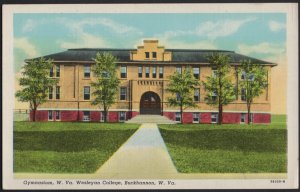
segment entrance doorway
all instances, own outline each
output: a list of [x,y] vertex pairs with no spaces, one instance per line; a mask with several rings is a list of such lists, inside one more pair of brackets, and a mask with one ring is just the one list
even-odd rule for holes
[[145,92],[142,96],[140,102],[140,114],[161,114],[161,106],[160,97],[156,93],[149,91],[150,92]]

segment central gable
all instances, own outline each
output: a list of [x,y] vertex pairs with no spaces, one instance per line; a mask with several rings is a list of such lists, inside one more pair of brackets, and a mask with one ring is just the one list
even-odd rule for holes
[[138,46],[136,51],[131,51],[131,57],[130,59],[134,61],[171,61],[172,56],[171,53],[172,52],[165,51],[165,49],[163,46],[159,46],[158,44],[158,40],[145,40],[143,41],[144,45],[142,46]]

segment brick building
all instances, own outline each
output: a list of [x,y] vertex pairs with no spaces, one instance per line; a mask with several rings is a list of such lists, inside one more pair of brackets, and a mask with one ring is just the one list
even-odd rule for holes
[[[158,44],[158,40],[144,40],[144,45],[136,47],[138,49],[69,49],[66,51],[45,56],[46,59],[53,59],[55,66],[50,72],[50,77],[59,79],[58,85],[50,89],[48,101],[39,107],[36,116],[36,121],[92,121],[96,122],[103,121],[102,109],[97,106],[91,105],[92,95],[92,88],[90,84],[93,80],[94,76],[91,70],[95,56],[97,52],[108,52],[118,58],[117,67],[117,71],[121,82],[115,105],[110,108],[108,116],[108,121],[113,122],[120,122],[125,121],[139,114],[157,114],[165,116],[174,121],[180,121],[179,108],[170,107],[166,101],[171,94],[165,91],[168,81],[168,77],[176,72],[180,72],[187,67],[192,67],[195,78],[201,81],[212,74],[212,70],[207,60],[207,56],[213,53],[220,53],[229,55],[231,58],[231,67],[232,81],[236,84],[244,79],[237,74],[236,70],[241,60],[249,59],[256,63],[264,66],[268,71],[268,81],[269,85],[266,89],[263,94],[256,98],[252,106],[251,120],[255,123],[269,123],[271,118],[270,111],[270,95],[271,69],[275,64],[238,54],[232,51],[216,50],[174,49],[166,49]],[[218,118],[218,108],[207,105],[204,100],[205,92],[203,88],[199,87],[194,90],[194,99],[198,107],[185,109],[183,115],[184,123],[216,123]],[[247,110],[243,95],[236,95],[236,100],[230,104],[224,107],[223,123],[246,123],[247,119]]]

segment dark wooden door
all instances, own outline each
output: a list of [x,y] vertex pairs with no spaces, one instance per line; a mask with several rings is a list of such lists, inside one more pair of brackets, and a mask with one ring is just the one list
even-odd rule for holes
[[156,93],[152,92],[147,92],[142,95],[140,103],[140,114],[160,114],[161,112],[161,105],[159,96]]

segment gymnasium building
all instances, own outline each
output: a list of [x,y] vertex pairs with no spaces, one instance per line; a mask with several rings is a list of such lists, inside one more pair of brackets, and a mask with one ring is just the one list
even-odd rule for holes
[[[92,49],[88,48],[74,49],[68,49],[66,51],[44,56],[44,58],[53,60],[55,65],[50,72],[50,77],[59,79],[57,86],[50,88],[47,102],[39,106],[36,116],[36,121],[86,121],[99,122],[103,121],[102,109],[99,106],[91,105],[93,99],[91,83],[95,77],[90,68],[94,63],[93,58],[95,58],[97,52],[109,52],[118,59],[117,65],[117,71],[120,81],[119,93],[116,97],[116,101],[114,105],[109,108],[108,119],[109,122],[124,122],[140,114],[159,115],[164,116],[175,122],[180,120],[179,107],[170,107],[167,102],[167,98],[171,96],[166,90],[168,83],[168,77],[176,72],[181,72],[188,67],[192,68],[194,77],[200,81],[204,80],[213,73],[212,69],[207,60],[207,56],[217,52],[231,56],[231,76],[232,80],[236,85],[243,80],[243,76],[238,75],[236,70],[241,60],[252,60],[252,62],[265,66],[268,71],[268,86],[260,96],[255,99],[252,107],[251,121],[254,123],[270,123],[271,117],[270,111],[271,107],[271,89],[270,85],[271,79],[271,68],[277,64],[260,60],[236,53],[232,51],[220,50],[184,49],[168,49],[163,46],[160,46],[158,40],[144,40],[143,45],[139,46],[135,49]],[[213,107],[206,104],[204,100],[205,92],[204,88],[200,86],[195,88],[193,98],[197,105],[197,108],[188,108],[184,110],[183,119],[183,123],[216,123],[218,120],[218,111],[217,107]],[[236,95],[236,100],[224,107],[223,123],[247,123],[247,109],[244,95]]]

